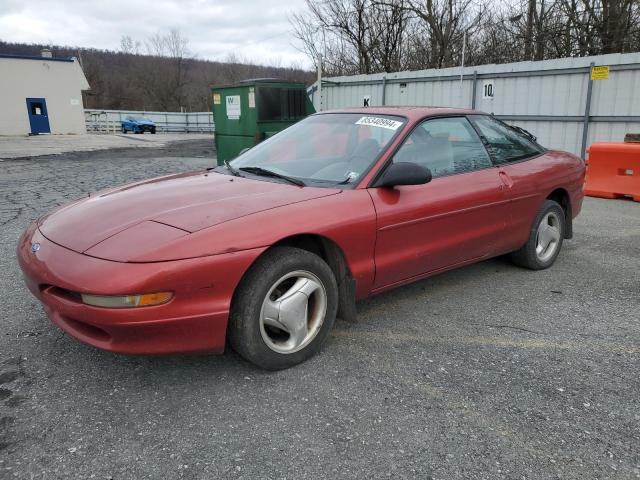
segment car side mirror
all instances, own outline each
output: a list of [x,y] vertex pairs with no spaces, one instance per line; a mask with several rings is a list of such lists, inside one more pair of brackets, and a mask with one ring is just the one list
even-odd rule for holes
[[399,162],[390,164],[376,185],[378,187],[391,187],[403,185],[415,185],[426,184],[432,180],[432,174],[429,169],[418,164],[409,162]]

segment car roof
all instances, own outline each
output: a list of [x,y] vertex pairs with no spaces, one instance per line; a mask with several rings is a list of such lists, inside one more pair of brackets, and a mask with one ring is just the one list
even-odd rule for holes
[[369,115],[373,114],[386,115],[398,115],[406,117],[412,120],[418,119],[430,116],[474,114],[485,114],[487,113],[471,109],[430,106],[373,106],[369,107],[358,107],[329,110],[318,112],[318,114],[335,113],[360,113]]

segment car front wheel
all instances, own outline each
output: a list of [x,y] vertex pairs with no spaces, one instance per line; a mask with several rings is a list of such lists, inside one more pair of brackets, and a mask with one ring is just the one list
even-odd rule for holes
[[127,133],[127,129],[123,126],[122,128],[121,126],[121,130],[123,134],[126,134]]
[[566,227],[565,213],[563,209],[557,202],[550,200],[546,200],[543,204],[533,224],[527,243],[520,249],[511,255],[512,261],[516,264],[523,267],[535,270],[540,270],[550,267],[555,261],[561,249]]
[[335,320],[338,300],[338,289],[332,270],[320,257],[305,250],[289,247],[275,247],[258,260],[244,277],[233,298],[228,333],[230,344],[242,357],[260,367],[271,370],[287,368],[307,360],[321,348]]

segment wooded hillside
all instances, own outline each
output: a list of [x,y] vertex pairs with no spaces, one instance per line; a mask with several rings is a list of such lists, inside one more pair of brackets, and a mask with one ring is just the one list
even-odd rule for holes
[[[156,55],[141,54],[134,44],[129,51],[113,51],[83,48],[30,44],[19,44],[0,41],[0,54],[39,55],[43,48],[49,48],[55,56],[73,56],[79,58],[91,89],[84,96],[85,108],[145,110],[150,111],[180,111],[181,107],[188,111],[209,111],[210,85],[222,85],[249,78],[274,77],[311,83],[315,78],[315,74],[301,69],[253,65],[236,61],[231,56],[229,62],[216,62],[189,57],[184,42],[176,31],[150,40],[150,46]],[[127,38],[123,38],[123,48],[127,49]]]

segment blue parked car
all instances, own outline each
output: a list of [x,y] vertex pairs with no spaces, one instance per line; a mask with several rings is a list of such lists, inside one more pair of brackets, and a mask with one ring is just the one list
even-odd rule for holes
[[156,133],[156,124],[152,121],[146,118],[142,117],[131,116],[127,116],[121,123],[121,127],[122,133],[132,132],[138,134],[142,134],[145,132]]

